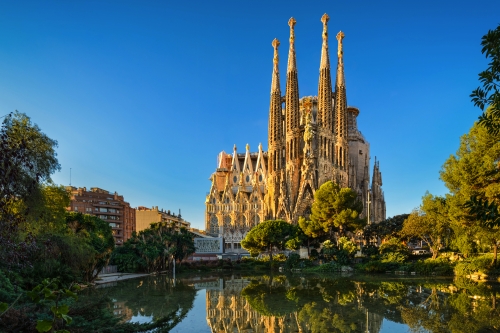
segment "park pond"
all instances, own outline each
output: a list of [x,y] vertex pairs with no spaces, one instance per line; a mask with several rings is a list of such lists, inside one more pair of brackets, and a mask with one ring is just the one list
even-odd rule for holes
[[496,298],[500,296],[500,285],[494,284],[478,283],[466,280],[414,277],[402,277],[393,275],[375,276],[356,275],[344,276],[339,274],[317,275],[256,275],[240,273],[227,275],[188,275],[175,279],[165,275],[149,276],[102,285],[96,291],[101,295],[106,295],[111,299],[114,315],[121,316],[123,321],[143,323],[158,320],[170,314],[171,332],[284,332],[436,332],[500,332],[500,313]]

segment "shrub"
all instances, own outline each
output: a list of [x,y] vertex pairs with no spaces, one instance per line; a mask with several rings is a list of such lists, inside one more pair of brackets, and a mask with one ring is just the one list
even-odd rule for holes
[[285,268],[288,269],[296,268],[299,266],[300,260],[300,255],[296,253],[291,253],[285,262]]
[[462,261],[456,264],[454,271],[456,276],[463,276],[468,275],[474,273],[493,273],[498,274],[500,272],[492,267],[492,263],[493,257],[490,253],[482,256],[471,258],[465,261]]

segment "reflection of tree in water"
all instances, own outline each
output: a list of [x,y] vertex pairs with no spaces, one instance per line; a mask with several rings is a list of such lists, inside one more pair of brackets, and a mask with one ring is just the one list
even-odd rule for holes
[[124,312],[128,312],[132,314],[123,319],[128,320],[133,315],[149,316],[155,321],[159,320],[175,311],[174,321],[179,322],[189,311],[193,306],[193,302],[196,295],[196,291],[193,286],[188,285],[179,280],[176,281],[175,287],[172,279],[167,276],[150,276],[138,279],[133,279],[122,281],[116,286],[99,290],[106,291],[115,304],[123,304]]
[[406,324],[412,332],[500,332],[500,318],[497,308],[497,292],[491,286],[460,282],[439,282],[418,281],[413,279],[385,281],[371,278],[367,280],[355,280],[339,277],[287,277],[283,275],[275,277],[266,276],[225,280],[224,289],[207,291],[207,320],[213,332],[288,332],[368,332],[375,333],[380,332],[384,318],[397,323]]
[[[235,330],[243,332],[360,332],[365,330],[367,314],[365,309],[358,306],[355,283],[346,279],[313,279],[262,276],[249,279],[236,279],[226,280],[223,290],[207,290],[207,320],[213,332],[231,332]],[[375,328],[369,332],[378,332],[382,319],[370,314],[369,317],[372,322],[369,326]],[[239,288],[234,287],[239,284]]]
[[431,285],[425,285],[427,292],[420,303],[410,303],[400,308],[402,319],[409,327],[411,332],[455,332],[459,333],[482,332],[496,332],[500,331],[500,313],[497,308],[498,286],[491,285],[473,282],[469,280],[455,280],[453,286]]

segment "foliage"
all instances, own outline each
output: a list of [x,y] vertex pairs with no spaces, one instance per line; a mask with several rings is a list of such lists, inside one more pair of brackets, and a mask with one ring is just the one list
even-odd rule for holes
[[46,279],[31,291],[26,294],[37,304],[42,304],[47,307],[50,307],[50,311],[52,312],[52,318],[48,319],[41,319],[37,321],[36,330],[40,332],[70,333],[64,329],[53,331],[59,327],[63,327],[66,324],[71,324],[72,318],[68,315],[69,307],[67,304],[60,304],[67,298],[72,298],[77,300],[78,298],[75,292],[80,289],[78,285],[72,285],[68,288],[61,288],[59,281],[55,279],[50,280]]
[[291,253],[288,257],[285,263],[285,267],[286,269],[290,269],[299,267],[300,262],[300,255],[296,253]]
[[454,271],[456,276],[464,276],[476,273],[489,274],[493,273],[495,274],[499,274],[500,270],[494,268],[491,264],[493,258],[494,257],[490,254],[474,257],[468,259],[460,262],[456,264]]
[[333,261],[328,263],[327,263],[317,266],[310,267],[304,270],[307,272],[340,272],[342,268],[343,264]]
[[369,257],[373,256],[377,256],[379,253],[379,249],[377,246],[373,245],[362,246],[362,252],[365,256]]
[[253,279],[252,282],[241,291],[241,295],[245,298],[254,310],[265,316],[272,316],[281,317],[289,313],[296,312],[298,308],[297,303],[287,295],[287,288],[280,283],[273,284],[273,280],[272,279],[265,283],[261,283]]
[[51,139],[41,132],[37,124],[32,124],[30,118],[17,111],[6,116],[0,129],[0,264],[8,266],[24,265],[28,263],[27,256],[33,249],[35,242],[33,235],[29,234],[22,235],[19,231],[19,225],[25,221],[25,215],[30,212],[28,207],[24,205],[23,210],[15,209],[22,206],[18,203],[29,199],[33,192],[37,190],[39,186],[45,182],[50,182],[50,173],[60,169],[54,148],[57,147],[57,141]]
[[499,209],[498,205],[494,202],[488,202],[488,200],[484,200],[475,196],[472,196],[469,201],[465,203],[464,207],[468,209],[469,213],[470,214],[476,217],[477,220],[481,221],[482,224],[488,227],[500,226],[500,216]]
[[434,259],[437,257],[439,249],[444,245],[446,245],[451,237],[451,229],[447,215],[448,207],[445,199],[441,197],[433,196],[427,192],[422,199],[422,204],[420,208],[413,211],[405,221],[401,233],[404,236],[408,238],[419,238],[426,242],[429,246]]
[[482,37],[482,52],[490,61],[486,70],[479,73],[479,80],[483,86],[473,91],[470,96],[475,106],[479,107],[483,110],[489,106],[488,112],[484,112],[479,118],[479,123],[487,128],[490,133],[495,135],[500,133],[500,25],[494,30],[489,30],[487,34]]
[[407,257],[409,256],[409,250],[407,246],[400,240],[394,237],[387,239],[383,244],[381,244],[379,248],[379,252],[382,256],[383,255],[390,253],[397,253]]
[[341,250],[345,251],[348,255],[352,256],[357,250],[357,245],[349,239],[346,237],[344,236],[339,238],[338,243],[339,250]]
[[146,229],[137,233],[133,233],[132,237],[124,243],[122,247],[115,250],[112,255],[111,262],[117,265],[120,271],[129,272],[145,271],[148,272],[167,270],[172,260],[181,261],[195,251],[193,237],[184,227],[177,230],[174,224],[163,222],[151,224],[151,228]]
[[[357,194],[349,188],[341,188],[335,183],[328,181],[322,185],[315,193],[311,217],[312,224],[315,230],[319,225],[322,229],[323,235],[328,235],[330,239],[333,237],[333,232],[337,230],[342,236],[345,231],[360,229],[367,222],[359,216],[363,209],[363,205],[359,200]],[[303,230],[306,234],[310,229]],[[319,234],[315,232],[310,235],[318,235]]]
[[378,223],[373,223],[369,224],[364,227],[364,234],[365,238],[376,237],[383,239],[391,237],[400,237],[399,233],[403,227],[403,224],[409,215],[410,214],[401,214],[386,219]]
[[273,258],[273,247],[279,250],[283,250],[286,248],[288,240],[295,238],[298,233],[298,228],[295,226],[282,220],[267,220],[252,228],[241,242],[242,247],[249,251],[252,254],[259,253],[265,251],[269,251],[270,259],[272,262]]
[[[443,166],[440,176],[450,191],[446,199],[448,207],[448,216],[451,221],[450,225],[459,241],[454,240],[453,245],[460,245],[469,253],[474,248],[467,240],[473,240],[482,245],[488,245],[496,253],[497,243],[500,239],[500,228],[487,226],[473,214],[469,213],[468,209],[464,209],[464,205],[473,197],[495,203],[500,202],[500,176],[498,160],[500,153],[500,133],[493,135],[484,128],[476,123],[472,127],[468,134],[462,136],[460,146],[455,155],[450,156]],[[496,264],[495,255],[492,260]]]

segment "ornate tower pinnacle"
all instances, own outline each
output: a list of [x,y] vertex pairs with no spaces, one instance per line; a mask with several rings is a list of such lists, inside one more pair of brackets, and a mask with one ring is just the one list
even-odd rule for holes
[[339,86],[345,86],[344,72],[343,63],[343,48],[342,41],[345,36],[345,35],[341,30],[336,36],[336,37],[338,41],[338,53],[337,51],[338,57],[337,76],[336,85]]
[[334,110],[336,127],[335,130],[337,144],[336,151],[336,162],[341,168],[345,168],[347,166],[348,146],[347,137],[348,133],[347,101],[344,74],[343,51],[342,39],[346,36],[341,30],[336,37],[338,41],[338,58],[337,73],[335,89],[335,108]]
[[271,93],[275,91],[279,91],[279,69],[278,65],[279,61],[278,48],[280,44],[279,40],[275,38],[272,43],[273,49],[274,47],[273,68],[273,73],[272,80]]
[[345,35],[341,30],[336,36],[336,37],[338,41],[338,57],[339,59],[343,57],[342,41],[345,36]]
[[334,121],[332,101],[332,85],[330,67],[328,44],[328,28],[327,24],[329,20],[329,16],[325,13],[320,20],[323,24],[321,60],[320,63],[320,71],[318,87],[318,107],[317,120],[319,127],[319,157],[333,163],[334,158],[332,150],[334,134]]
[[290,44],[289,54],[288,61],[288,67],[287,72],[289,72],[293,70],[296,70],[296,61],[294,43],[295,40],[294,27],[296,25],[296,21],[293,17],[289,19],[288,24],[290,27],[290,36],[289,40]]
[[279,40],[273,39],[272,45],[274,49],[273,68],[271,92],[269,118],[269,124],[268,147],[270,153],[275,160],[271,160],[272,170],[277,170],[281,165],[281,154],[283,143],[282,107],[279,74],[279,68],[278,64],[279,60],[278,51],[278,47],[280,44]]
[[322,35],[323,43],[322,48],[321,61],[320,68],[330,68],[330,65],[328,51],[328,26],[327,26],[329,19],[329,17],[326,13],[322,16],[321,21],[323,24],[323,31]]
[[287,77],[285,101],[286,129],[286,138],[289,149],[288,160],[293,155],[297,154],[291,146],[290,146],[292,138],[292,132],[299,129],[299,102],[298,79],[296,63],[296,56],[294,44],[295,39],[294,28],[296,21],[292,16],[288,22],[290,29],[290,43],[288,59]]
[[323,40],[327,40],[328,36],[327,28],[327,24],[329,20],[329,17],[326,13],[322,16],[321,21],[323,24]]

